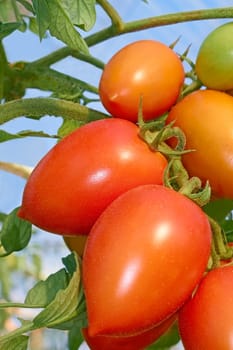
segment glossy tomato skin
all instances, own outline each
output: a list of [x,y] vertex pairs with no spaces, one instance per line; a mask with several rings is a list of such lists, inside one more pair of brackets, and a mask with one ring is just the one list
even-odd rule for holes
[[224,91],[233,89],[233,21],[225,24],[218,27],[214,30],[206,37],[201,46],[198,53],[195,66],[197,75],[202,82],[205,86],[211,89],[222,90]]
[[209,223],[206,216],[196,204],[186,197],[172,190],[160,185],[145,185],[133,189],[123,194],[110,204],[95,223],[88,238],[83,259],[83,280],[86,299],[89,324],[89,331],[92,336],[99,334],[129,334],[141,331],[154,326],[175,312],[183,304],[197,284],[205,271],[210,252],[211,233]]
[[84,338],[91,350],[144,350],[148,346],[153,343],[169,329],[175,321],[178,316],[175,314],[157,326],[138,334],[129,336],[120,336],[116,337],[112,336],[93,336],[95,337],[90,336],[88,327],[82,330]]
[[[223,92],[211,90],[199,90],[187,96],[172,108],[168,116],[167,123],[174,121],[176,126],[179,126],[184,132],[186,136],[186,148],[194,151],[183,156],[182,158],[184,165],[191,176],[198,176],[204,183],[209,180],[212,190],[213,196],[221,198],[233,198],[233,185],[232,181],[233,175],[233,117],[233,97]],[[170,143],[174,144],[173,139]]]
[[233,300],[232,296],[233,284],[233,266],[225,266],[213,270],[207,274],[200,284],[194,297],[187,302],[181,310],[179,314],[179,326],[180,334],[186,350],[231,350],[233,346],[232,333],[233,335]]
[[129,121],[111,118],[92,122],[81,127],[62,140],[52,149],[47,154],[39,163],[32,173],[26,185],[23,196],[22,205],[18,215],[22,218],[47,231],[67,235],[88,234],[96,219],[111,201],[127,190],[141,184],[152,183],[162,184],[164,170],[167,164],[165,157],[159,153],[151,151],[147,145],[138,135],[138,127]]
[[103,104],[106,109],[112,116],[127,119],[137,123],[140,96],[143,100],[143,116],[145,120],[149,120],[161,115],[169,109],[176,101],[178,97],[184,81],[184,69],[181,61],[174,51],[164,44],[158,41],[150,40],[140,40],[127,45],[115,54],[106,65],[100,80],[99,89],[100,97]]

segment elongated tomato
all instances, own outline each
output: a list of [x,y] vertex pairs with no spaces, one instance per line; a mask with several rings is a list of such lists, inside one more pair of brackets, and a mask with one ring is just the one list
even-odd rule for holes
[[155,326],[176,312],[187,299],[203,275],[209,258],[211,241],[211,231],[208,219],[203,211],[193,202],[179,193],[160,185],[144,185],[130,190],[120,196],[108,206],[96,222],[88,237],[83,260],[83,280],[86,299],[90,336],[113,334],[117,335],[126,334],[133,334]]
[[163,175],[167,162],[164,156],[158,152],[153,152],[148,146],[138,135],[139,128],[134,124],[125,120],[112,118],[92,122],[76,130],[53,147],[38,164],[31,175],[25,187],[21,208],[18,214],[21,218],[28,220],[37,226],[47,231],[65,235],[88,234],[93,224],[108,204],[122,193],[141,184],[146,184],[150,183],[161,184],[163,180]]

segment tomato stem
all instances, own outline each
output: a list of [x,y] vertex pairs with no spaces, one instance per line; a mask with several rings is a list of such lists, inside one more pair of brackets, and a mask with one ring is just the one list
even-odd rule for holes
[[220,227],[220,226],[214,219],[209,216],[208,217],[211,226],[213,237],[213,241],[215,248],[216,254],[220,256],[218,257],[221,259],[228,259],[232,257],[233,255],[233,250],[232,248],[228,246],[227,241],[224,230]]

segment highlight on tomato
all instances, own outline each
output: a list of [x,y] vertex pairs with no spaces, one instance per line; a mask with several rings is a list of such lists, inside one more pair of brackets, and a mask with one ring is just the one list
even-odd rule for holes
[[[233,172],[233,116],[233,97],[226,93],[214,90],[198,90],[186,96],[173,107],[170,112],[167,119],[167,123],[174,122],[174,125],[180,127],[183,131],[186,137],[186,149],[194,150],[182,156],[182,161],[190,176],[198,176],[204,183],[208,180],[212,190],[213,196],[220,198],[226,198],[233,199],[233,188],[232,184]],[[172,139],[168,142],[174,146],[176,140]]]
[[149,120],[161,115],[169,109],[176,101],[180,93],[184,80],[184,69],[181,61],[177,54],[170,48],[166,45],[158,41],[152,40],[139,40],[124,47],[113,56],[105,66],[100,80],[99,89],[100,98],[105,108],[112,116],[127,119],[137,123],[140,97],[143,101],[143,106],[142,110],[144,119]]
[[222,90],[224,91],[233,89],[233,22],[229,22],[218,27],[214,30],[205,38],[200,47],[197,56],[195,67],[196,72],[198,77],[205,86],[211,89]]
[[228,350],[232,349],[233,319],[233,300],[232,296],[233,284],[233,265],[227,265],[212,270],[204,277],[193,297],[186,303],[179,313],[179,329],[182,341],[186,350]]
[[131,335],[154,327],[177,311],[188,298],[204,274],[210,254],[211,238],[211,231],[208,219],[200,207],[188,198],[173,190],[160,185],[143,185],[125,192],[110,204],[97,220],[89,234],[83,258],[83,283],[86,300],[89,332],[91,336],[104,335]]
[[92,226],[98,217],[109,204],[122,193],[139,185],[151,183],[162,184],[164,171],[168,161],[161,153],[152,151],[144,141],[138,135],[139,129],[135,124],[123,119],[110,118],[91,122],[77,129],[58,143],[43,157],[30,176],[24,190],[21,208],[18,213],[19,217],[29,221],[38,227],[50,232],[65,235],[83,235],[88,234]]
[[177,317],[176,313],[169,318],[165,320],[157,326],[145,331],[135,335],[125,336],[112,336],[110,335],[106,336],[104,335],[90,336],[88,327],[81,330],[85,340],[91,350],[144,350],[148,346],[153,343],[160,338],[163,334],[167,332],[174,323]]

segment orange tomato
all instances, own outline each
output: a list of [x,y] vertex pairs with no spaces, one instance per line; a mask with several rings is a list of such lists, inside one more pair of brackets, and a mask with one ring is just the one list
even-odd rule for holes
[[164,44],[158,41],[150,40],[140,40],[127,45],[115,54],[106,65],[101,78],[99,88],[100,97],[103,104],[106,109],[111,115],[132,121],[137,123],[140,96],[143,100],[143,115],[145,120],[149,120],[159,116],[168,110],[176,101],[178,97],[184,81],[184,69],[181,61],[174,51]]
[[[194,151],[183,156],[183,163],[190,176],[198,176],[204,182],[209,180],[212,190],[213,195],[220,198],[233,198],[233,105],[233,97],[223,92],[212,90],[199,90],[187,96],[172,108],[167,119],[167,123],[174,121],[176,126],[178,126],[184,131],[187,141],[186,148]],[[176,143],[171,139],[170,144]]]

